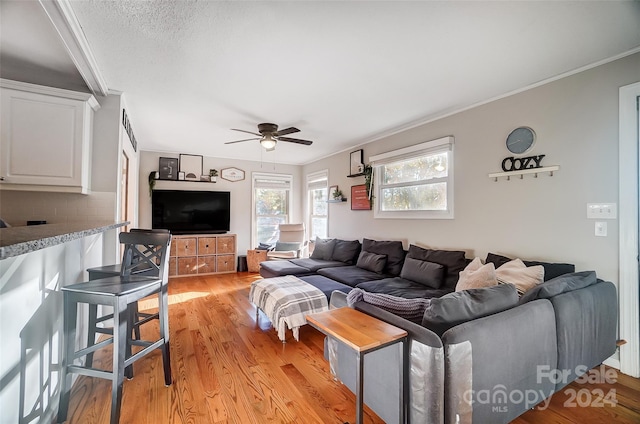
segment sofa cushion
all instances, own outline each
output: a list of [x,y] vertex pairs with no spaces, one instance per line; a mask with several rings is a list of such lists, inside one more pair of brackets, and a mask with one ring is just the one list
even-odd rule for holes
[[335,267],[346,266],[347,264],[343,262],[334,260],[325,260],[309,258],[299,258],[297,259],[291,259],[290,262],[294,264],[308,269],[312,272],[317,272],[320,268]]
[[395,296],[406,298],[423,298],[440,297],[452,291],[451,289],[446,288],[434,289],[417,282],[397,277],[391,277],[378,280],[359,283],[356,287],[360,288],[368,292],[389,294]]
[[314,249],[310,257],[313,259],[332,260],[332,256],[335,244],[335,239],[322,239],[317,237],[315,241]]
[[517,289],[511,284],[501,284],[490,287],[465,290],[448,294],[439,298],[432,298],[424,313],[422,325],[441,336],[449,329],[462,323],[506,310],[517,305],[518,301]]
[[312,273],[308,268],[297,265],[293,263],[288,260],[274,260],[272,261],[264,261],[260,263],[260,273],[263,277],[268,278],[276,276],[293,275],[306,275]]
[[350,265],[356,262],[361,249],[361,243],[357,240],[349,241],[345,240],[336,239],[335,244],[332,255],[332,260],[337,261],[343,262]]
[[387,255],[380,255],[365,251],[361,251],[359,256],[357,262],[356,266],[360,268],[380,274],[384,269],[387,262]]
[[456,285],[455,291],[494,286],[498,284],[495,267],[493,263],[489,263],[483,265],[480,258],[476,257],[464,270],[460,272],[459,279]]
[[387,255],[387,263],[384,272],[392,276],[397,276],[400,274],[403,264],[405,256],[405,252],[401,241],[379,241],[364,238],[362,245],[362,250],[365,251],[381,255]]
[[403,318],[416,323],[420,323],[425,310],[431,299],[417,298],[408,299],[381,293],[370,293],[358,288],[353,288],[347,296],[347,304],[352,307],[356,302],[361,301],[371,304],[383,309]]
[[458,280],[460,271],[464,270],[468,262],[465,257],[465,251],[459,251],[437,250],[423,248],[414,245],[410,245],[407,256],[413,258],[431,262],[443,265],[445,269],[444,286],[449,288],[454,289]]
[[442,265],[409,257],[406,257],[400,274],[401,278],[413,281],[435,289],[439,289],[444,280],[444,268]]
[[[566,263],[553,263],[523,260],[524,264],[527,266],[531,266],[542,265],[544,268],[544,276],[545,282],[549,280],[564,274],[575,272],[575,265]],[[484,263],[494,263],[496,269],[513,259],[511,258],[493,253],[488,253]]]
[[544,281],[544,268],[539,265],[527,267],[520,259],[514,259],[499,267],[496,271],[496,276],[499,283],[507,283],[515,285],[519,293],[523,293],[531,289],[540,284]]
[[594,271],[585,271],[566,274],[547,281],[526,292],[520,299],[520,303],[524,303],[534,299],[549,298],[553,297],[562,293],[568,292],[584,288],[596,283],[598,280]]
[[348,294],[352,287],[338,282],[323,276],[319,275],[312,275],[308,276],[303,276],[299,278],[317,288],[324,293],[329,302],[332,292],[337,290]]
[[350,286],[354,287],[363,282],[377,280],[385,278],[385,276],[381,274],[363,269],[353,265],[345,266],[319,269],[317,273]]

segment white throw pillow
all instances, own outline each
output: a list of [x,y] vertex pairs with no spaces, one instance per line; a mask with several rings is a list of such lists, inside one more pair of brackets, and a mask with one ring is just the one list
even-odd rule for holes
[[544,281],[544,268],[542,265],[538,265],[527,267],[521,259],[514,259],[504,264],[497,269],[496,270],[496,275],[499,283],[507,283],[515,285],[519,293],[521,294],[541,283]]
[[469,289],[494,286],[498,284],[495,267],[493,263],[489,263],[484,265],[479,257],[476,257],[472,262],[467,265],[464,270],[459,273],[459,279],[455,289],[456,292]]

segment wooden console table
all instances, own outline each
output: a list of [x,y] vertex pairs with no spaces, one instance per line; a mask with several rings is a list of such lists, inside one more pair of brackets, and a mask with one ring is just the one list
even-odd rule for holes
[[356,374],[356,424],[363,424],[363,393],[364,355],[377,350],[399,342],[403,343],[402,365],[403,369],[402,391],[400,395],[400,412],[399,423],[405,423],[407,419],[408,386],[408,340],[406,331],[354,309],[348,306],[319,313],[307,315],[306,319],[308,323],[326,335],[334,338],[344,343],[357,353],[356,359],[357,363]]

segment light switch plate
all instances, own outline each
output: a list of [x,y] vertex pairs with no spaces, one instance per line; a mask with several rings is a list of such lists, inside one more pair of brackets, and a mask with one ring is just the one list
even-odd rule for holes
[[617,203],[587,203],[587,218],[592,219],[617,219]]
[[602,221],[599,221],[595,222],[595,236],[607,237],[607,222]]

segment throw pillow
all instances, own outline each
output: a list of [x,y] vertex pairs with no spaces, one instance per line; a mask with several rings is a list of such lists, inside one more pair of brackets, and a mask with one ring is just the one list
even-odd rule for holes
[[541,283],[544,281],[544,268],[540,265],[528,267],[519,259],[515,259],[508,262],[496,269],[496,276],[499,283],[506,283],[515,285],[519,293],[523,293]]
[[444,287],[454,289],[459,278],[459,273],[467,266],[468,262],[465,256],[465,251],[435,250],[422,248],[414,245],[410,245],[407,256],[416,259],[424,260],[442,265],[445,270],[444,283]]
[[488,263],[483,265],[480,258],[476,257],[460,274],[458,282],[456,285],[455,291],[468,290],[468,289],[494,286],[498,284],[495,267],[493,263]]
[[592,271],[583,271],[574,273],[566,274],[547,281],[526,292],[520,299],[520,303],[525,303],[531,300],[545,298],[550,298],[563,293],[572,291],[587,287],[597,282],[596,272]]
[[435,263],[407,257],[404,262],[400,275],[401,278],[413,281],[432,288],[437,289],[441,286],[444,280],[444,266]]
[[300,249],[301,242],[276,242],[275,251],[296,251]]
[[378,255],[370,252],[362,251],[359,256],[356,266],[363,269],[371,271],[377,273],[382,273],[385,267],[387,260],[387,255]]
[[362,245],[362,250],[373,253],[387,256],[387,262],[385,270],[385,273],[393,276],[397,276],[400,274],[405,256],[405,252],[401,241],[379,241],[364,238]]
[[[526,266],[531,266],[542,265],[544,268],[544,280],[547,281],[562,275],[575,272],[575,265],[566,263],[552,263],[536,261],[529,261],[525,260],[523,261]],[[488,253],[484,263],[494,263],[496,269],[508,262],[512,260],[512,259],[505,256],[492,253]]]
[[327,260],[331,260],[335,244],[335,239],[322,239],[317,237],[315,241],[315,246],[310,258],[315,259]]
[[349,241],[336,239],[335,244],[332,255],[332,260],[339,261],[349,264],[353,264],[357,260],[361,247],[361,243],[357,240]]
[[430,299],[420,298],[415,298],[409,299],[381,293],[370,293],[358,288],[354,288],[347,294],[347,303],[351,308],[357,301],[363,301],[378,307],[410,321],[420,324],[426,308],[429,305]]
[[439,298],[431,298],[428,306],[426,307],[422,321],[422,325],[440,336],[450,328],[468,321],[504,311],[518,305],[518,296],[515,286],[508,284],[504,284],[484,288],[464,290],[459,292],[450,293]]

